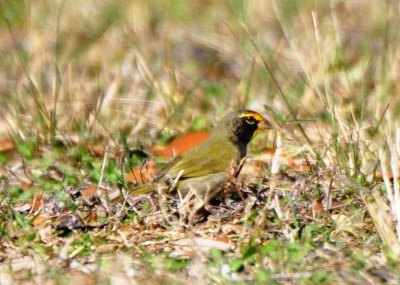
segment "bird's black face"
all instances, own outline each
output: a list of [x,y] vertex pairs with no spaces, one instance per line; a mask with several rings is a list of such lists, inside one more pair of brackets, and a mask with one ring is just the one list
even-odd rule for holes
[[232,131],[233,131],[231,139],[236,145],[238,145],[241,151],[245,151],[247,145],[255,134],[256,132],[260,130],[272,128],[271,124],[261,115],[259,113],[252,111],[246,110],[244,111],[240,111],[234,120],[232,127]]

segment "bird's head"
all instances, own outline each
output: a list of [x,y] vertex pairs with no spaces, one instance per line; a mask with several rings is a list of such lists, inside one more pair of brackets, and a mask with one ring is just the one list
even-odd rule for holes
[[260,114],[254,111],[248,110],[237,110],[239,111],[234,111],[225,116],[216,128],[216,132],[224,133],[232,143],[241,147],[246,147],[252,138],[258,131],[273,128],[270,122],[264,117]]

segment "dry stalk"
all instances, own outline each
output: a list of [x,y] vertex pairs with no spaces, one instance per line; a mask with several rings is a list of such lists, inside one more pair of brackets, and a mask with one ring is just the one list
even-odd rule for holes
[[359,193],[363,200],[373,221],[378,233],[381,238],[383,242],[396,256],[400,256],[400,242],[393,229],[393,219],[390,218],[391,215],[389,213],[391,212],[388,206],[384,201],[381,196],[377,191],[373,191],[372,197],[367,196],[362,189]]

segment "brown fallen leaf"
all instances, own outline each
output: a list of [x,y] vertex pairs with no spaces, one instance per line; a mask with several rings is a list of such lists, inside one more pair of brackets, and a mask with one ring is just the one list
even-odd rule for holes
[[103,157],[105,153],[105,146],[103,145],[93,145],[88,143],[84,145],[90,153],[98,157]]
[[[394,180],[394,175],[392,171],[388,171],[384,172],[380,171],[377,171],[375,176],[377,177],[375,178],[383,179],[384,177],[392,180],[393,178]],[[400,167],[399,170],[397,171],[400,171]]]
[[59,216],[55,222],[54,228],[57,230],[64,230],[62,231],[69,230],[79,229],[86,230],[98,228],[101,228],[108,224],[108,222],[106,222],[96,225],[91,225],[84,223],[84,221],[76,214],[68,213],[63,215]]
[[309,169],[310,168],[310,164],[304,159],[300,158],[288,158],[287,160],[287,164],[292,170],[297,171],[305,171]]
[[83,199],[89,201],[94,197],[96,196],[98,187],[96,186],[90,186],[80,191],[81,194]]
[[216,237],[215,240],[221,242],[228,244],[230,243],[230,239],[228,237],[220,236],[221,237]]
[[6,153],[15,150],[15,144],[13,140],[8,137],[0,137],[0,153]]
[[156,163],[154,160],[149,160],[151,161],[146,161],[143,165],[135,167],[132,171],[128,173],[126,177],[126,181],[131,183],[144,184],[150,182],[157,176],[158,170]]
[[24,181],[20,184],[21,189],[26,190],[28,190],[33,183],[32,182]]
[[316,201],[313,203],[312,212],[313,217],[314,219],[316,215],[324,211],[324,208],[322,203],[320,202],[322,201]]
[[167,158],[179,155],[185,152],[201,143],[211,136],[209,132],[192,132],[177,138],[171,141],[166,147],[158,146],[157,145],[152,148],[152,152],[156,155]]
[[13,209],[18,212],[25,212],[30,211],[30,213],[35,213],[41,208],[43,200],[43,194],[40,193],[36,194],[35,194],[33,198],[24,204],[16,207]]
[[53,219],[49,216],[45,214],[40,214],[35,217],[36,218],[32,221],[32,225],[36,227],[44,227],[50,224],[51,224],[52,220]]
[[195,248],[199,250],[203,250],[216,249],[223,251],[225,251],[229,250],[232,246],[229,242],[205,238],[194,238],[190,239],[182,239],[174,242],[173,244],[179,246],[186,246]]
[[42,206],[43,198],[43,194],[39,193],[37,194],[35,194],[33,198],[29,203],[31,206],[31,211],[32,213],[36,213],[40,208]]
[[28,202],[28,203],[23,204],[19,206],[13,208],[16,212],[20,212],[20,213],[29,211],[30,210],[32,205]]

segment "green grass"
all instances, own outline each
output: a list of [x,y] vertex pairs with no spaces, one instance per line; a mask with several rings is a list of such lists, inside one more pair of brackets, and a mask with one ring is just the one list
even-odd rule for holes
[[[399,83],[399,20],[396,3],[388,1],[212,1],[78,1],[9,1],[0,3],[0,150],[7,137],[15,142],[14,150],[0,152],[0,280],[5,284],[52,281],[62,284],[108,284],[113,281],[183,284],[207,283],[215,284],[311,284],[397,283],[399,279],[400,232],[398,163]],[[149,199],[133,207],[106,209],[107,201],[82,197],[82,191],[93,185],[110,192],[132,188],[123,174],[147,159],[153,144],[166,145],[173,137],[192,131],[211,129],[228,110],[243,107],[254,109],[269,117],[277,129],[256,138],[250,148],[257,160],[265,147],[273,147],[310,164],[305,170],[296,169],[287,158],[261,169],[263,175],[249,184],[260,193],[247,195],[245,201],[237,199],[221,201],[227,212],[213,216],[206,222],[189,226],[171,214],[176,206],[154,213]],[[68,213],[79,217],[73,231],[56,228],[60,223],[71,222]],[[44,196],[34,213],[28,203],[40,194]],[[187,241],[206,238],[210,247],[202,247]],[[230,247],[221,251],[214,242],[221,240]],[[108,146],[108,153],[96,153],[93,148]]]

